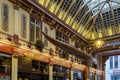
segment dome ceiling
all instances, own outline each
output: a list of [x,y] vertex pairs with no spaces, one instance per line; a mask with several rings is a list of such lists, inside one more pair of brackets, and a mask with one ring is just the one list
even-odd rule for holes
[[120,33],[120,25],[119,27],[120,21],[120,0],[37,0],[40,4],[46,8],[52,13],[57,16],[57,17],[63,21],[78,33],[86,38],[86,39],[91,40],[99,38],[109,37],[107,36],[115,35]]

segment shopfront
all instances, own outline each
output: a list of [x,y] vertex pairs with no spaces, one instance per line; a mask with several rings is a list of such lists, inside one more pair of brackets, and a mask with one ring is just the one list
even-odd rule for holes
[[98,74],[97,75],[97,80],[102,80],[102,76]]
[[24,57],[20,57],[18,60],[18,80],[48,80],[49,79],[48,70],[48,63],[43,62],[36,60],[35,60],[28,58]]
[[74,74],[73,79],[74,80],[83,80],[83,72],[80,70],[74,69],[73,72],[73,76]]
[[90,75],[90,80],[95,80],[95,74],[91,72]]
[[11,55],[10,55],[0,52],[0,80],[11,80]]
[[70,69],[69,68],[57,65],[53,65],[53,80],[70,80]]

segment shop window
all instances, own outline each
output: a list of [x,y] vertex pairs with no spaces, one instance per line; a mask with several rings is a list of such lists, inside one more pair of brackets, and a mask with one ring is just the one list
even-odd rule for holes
[[10,59],[10,58],[5,57],[1,57],[0,55],[0,73],[10,73],[10,64],[11,66],[10,62],[11,64]]
[[40,62],[40,72],[46,74],[48,74],[48,64],[43,62]]
[[23,13],[21,17],[22,21],[20,22],[22,22],[21,31],[21,36],[24,38],[26,38],[26,17]]
[[35,60],[32,60],[32,71],[39,71],[39,61]]
[[102,80],[102,76],[97,74],[97,80]]
[[38,20],[34,18],[31,18],[30,27],[30,40],[31,42],[35,42],[35,40],[40,40],[41,31],[40,33],[41,22]]
[[90,73],[90,80],[95,80],[95,79],[94,76],[95,78],[94,73]]
[[[0,80],[12,80],[10,79],[11,73],[11,59],[9,55],[4,54],[0,53]],[[1,54],[2,54],[2,55],[1,56]]]
[[79,70],[74,69],[73,72],[73,80],[82,80],[82,72],[83,71]]
[[2,6],[2,12],[1,10],[2,14],[2,29],[6,31],[8,31],[8,25],[9,19],[8,21],[9,13],[9,9],[8,5],[3,3]]
[[18,59],[18,80],[28,80],[26,79],[31,80],[48,80],[49,77],[48,72],[48,63],[42,62],[37,60],[33,60],[29,58],[21,57]]
[[18,60],[18,68],[22,71],[23,70],[24,72],[25,69],[30,70],[31,68],[31,59],[23,57],[20,57]]
[[57,65],[53,65],[53,80],[69,80],[70,78],[70,69],[69,68]]
[[48,64],[46,63],[35,60],[32,60],[32,71],[39,71],[41,73],[48,74]]

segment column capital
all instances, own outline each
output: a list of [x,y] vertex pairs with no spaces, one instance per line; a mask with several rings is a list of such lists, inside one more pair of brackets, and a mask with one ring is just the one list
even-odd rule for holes
[[45,15],[43,13],[41,16],[41,20],[43,21],[45,17]]
[[20,6],[19,4],[14,4],[14,9],[19,10]]
[[21,3],[20,4],[21,0],[15,0],[14,7],[14,9],[19,10]]
[[33,7],[30,7],[30,15],[32,13],[33,9]]

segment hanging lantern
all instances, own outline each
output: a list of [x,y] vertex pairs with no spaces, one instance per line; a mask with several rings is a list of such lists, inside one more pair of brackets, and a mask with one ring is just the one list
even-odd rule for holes
[[96,41],[94,42],[96,43],[94,43],[97,48],[103,47],[102,46],[104,42],[105,41],[103,41],[99,39]]

